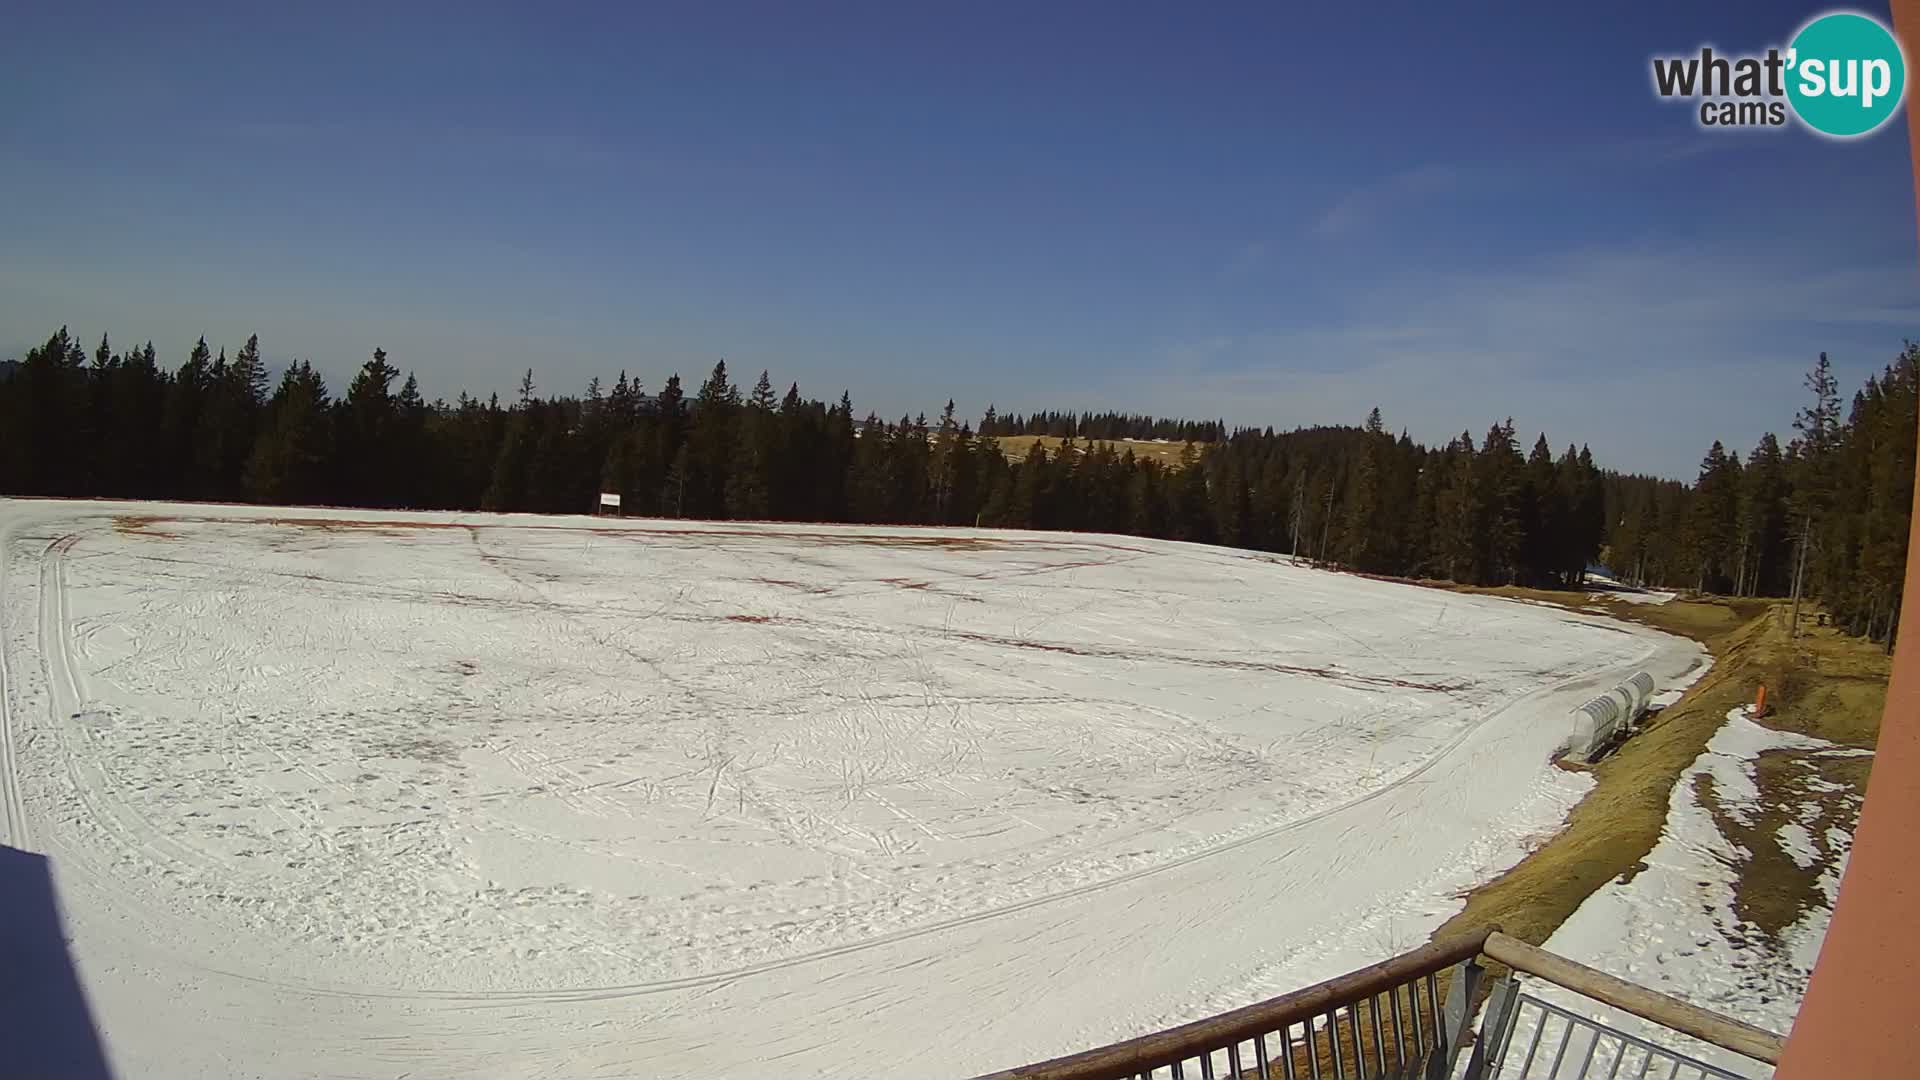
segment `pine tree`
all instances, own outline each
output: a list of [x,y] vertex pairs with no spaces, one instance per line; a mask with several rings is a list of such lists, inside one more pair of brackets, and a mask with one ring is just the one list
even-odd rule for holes
[[1044,528],[1050,473],[1050,461],[1044,443],[1036,440],[1029,448],[1023,460],[1015,467],[1011,480],[1010,496],[1003,515],[996,524],[1018,528]]
[[1689,532],[1697,578],[1694,587],[1701,591],[1727,592],[1733,585],[1737,546],[1740,475],[1738,458],[1727,453],[1716,439],[1703,460],[1690,509]]
[[608,397],[606,409],[609,422],[616,432],[624,432],[636,423],[638,416],[637,398],[641,390],[637,383],[629,383],[627,372],[622,368]]
[[869,413],[859,428],[847,474],[847,505],[852,521],[872,523],[888,522],[892,509],[893,478],[891,472],[893,462],[888,448],[889,434],[886,426],[875,414]]
[[1380,410],[1376,406],[1368,414],[1357,451],[1352,455],[1348,473],[1338,547],[1341,561],[1352,567],[1369,571],[1385,569],[1380,526],[1384,511],[1383,472],[1385,465],[1384,457],[1390,442],[1385,435]]
[[1908,553],[1911,508],[1913,504],[1916,446],[1916,415],[1920,413],[1920,346],[1908,342],[1897,361],[1884,370],[1872,410],[1860,418],[1862,454],[1865,459],[1865,492],[1859,509],[1862,520],[1860,600],[1867,608],[1864,634],[1884,641],[1890,653],[1893,647]]
[[1440,576],[1454,581],[1469,582],[1483,580],[1482,553],[1485,546],[1480,534],[1484,524],[1477,453],[1469,432],[1464,432],[1448,446],[1438,466],[1440,473],[1435,499],[1436,534],[1432,566]]
[[11,404],[0,416],[6,427],[0,434],[0,477],[5,479],[10,490],[25,494],[66,494],[72,492],[81,478],[76,462],[78,421],[84,403],[85,353],[64,325],[41,346],[27,352],[18,372],[4,384]]
[[268,398],[268,375],[259,348],[258,334],[251,334],[228,370],[228,376],[239,399],[253,406],[262,405]]
[[725,515],[727,490],[733,455],[737,440],[735,429],[741,402],[739,392],[729,379],[725,362],[721,359],[701,387],[693,403],[689,443],[688,468],[683,478],[685,490],[685,515],[695,517],[721,517]]
[[202,480],[204,496],[230,500],[242,496],[242,475],[255,442],[266,397],[266,372],[259,351],[258,335],[252,335],[230,363],[222,350],[208,371],[204,402],[195,430],[195,469]]
[[1555,584],[1565,515],[1554,460],[1546,436],[1541,433],[1527,456],[1521,480],[1518,504],[1520,539],[1518,554],[1519,578],[1536,585]]
[[1588,448],[1583,444],[1576,459],[1577,470],[1571,481],[1571,542],[1566,563],[1570,586],[1580,586],[1584,581],[1587,568],[1601,559],[1608,525],[1604,479]]
[[528,425],[532,446],[526,465],[522,508],[545,513],[581,513],[589,511],[595,504],[592,477],[576,458],[580,443],[570,435],[579,428],[579,403],[571,399],[535,400],[528,410]]
[[429,442],[428,422],[429,409],[420,391],[417,376],[409,370],[399,393],[394,400],[394,414],[388,440],[393,500],[398,506],[421,507],[429,505],[429,475],[432,469],[434,454]]
[[683,442],[679,447],[664,478],[660,500],[664,513],[673,518],[685,517],[687,480],[690,468],[689,459],[689,446]]
[[1214,466],[1207,471],[1206,490],[1214,508],[1212,533],[1215,542],[1232,546],[1248,546],[1252,523],[1251,501],[1244,470],[1239,455],[1230,451],[1217,450],[1208,456]]
[[1797,633],[1802,592],[1806,583],[1806,568],[1815,540],[1815,520],[1825,512],[1832,498],[1834,483],[1833,471],[1840,437],[1838,389],[1827,354],[1821,352],[1813,369],[1805,377],[1805,386],[1814,397],[1813,403],[1800,411],[1793,422],[1800,435],[1797,441],[1799,473],[1794,482],[1793,509],[1799,532],[1792,585],[1791,633]]
[[332,448],[328,394],[323,378],[304,360],[290,363],[266,408],[264,427],[250,454],[243,475],[243,491],[254,501],[270,503],[312,503],[324,500]]
[[949,398],[944,408],[934,435],[931,457],[930,497],[932,502],[932,521],[937,524],[956,524],[952,511],[953,494],[963,462],[958,444],[958,428],[954,417],[955,403]]
[[664,470],[677,458],[686,438],[687,409],[680,377],[676,372],[668,377],[655,404],[657,450],[656,455]]
[[504,512],[528,509],[527,496],[528,475],[539,433],[534,427],[536,404],[528,400],[510,409],[503,435],[491,467],[489,482],[482,500],[482,507],[487,510]]
[[163,468],[165,477],[161,490],[166,497],[191,498],[205,497],[196,471],[194,445],[207,390],[212,354],[203,336],[196,343],[185,362],[172,374],[163,411]]
[[1475,530],[1480,549],[1474,580],[1483,583],[1512,584],[1517,578],[1522,540],[1520,506],[1524,463],[1515,444],[1513,423],[1510,417],[1504,424],[1496,424],[1490,430],[1475,462],[1474,490],[1477,500]]
[[738,519],[767,519],[770,515],[770,494],[773,482],[772,471],[778,448],[776,442],[779,430],[774,412],[775,401],[768,373],[763,370],[737,420],[736,441],[729,464],[726,493],[727,516]]
[[1214,524],[1209,504],[1209,494],[1205,470],[1200,467],[1202,459],[1195,445],[1190,441],[1183,445],[1179,468],[1173,480],[1170,522],[1174,539],[1203,543],[1213,542]]
[[1776,437],[1768,432],[1758,441],[1743,472],[1738,511],[1739,554],[1736,575],[1736,595],[1783,595],[1790,589],[1789,567],[1788,481],[1782,452]]
[[165,460],[155,449],[165,447],[164,404],[169,392],[167,375],[159,369],[156,350],[150,340],[140,349],[128,351],[118,368],[110,375],[111,386],[106,416],[101,426],[113,434],[107,451],[112,458],[111,474],[119,479],[114,493],[143,498],[159,497],[164,494]]
[[892,482],[889,494],[889,520],[904,524],[919,524],[927,521],[930,513],[929,487],[931,451],[930,434],[925,415],[919,414],[912,418],[903,416],[893,429],[888,444],[888,475]]
[[396,408],[390,387],[399,370],[389,363],[384,349],[377,348],[351,381],[340,407],[337,440],[344,472],[338,482],[359,491],[364,504],[380,507],[393,505],[396,494],[391,468],[394,446]]

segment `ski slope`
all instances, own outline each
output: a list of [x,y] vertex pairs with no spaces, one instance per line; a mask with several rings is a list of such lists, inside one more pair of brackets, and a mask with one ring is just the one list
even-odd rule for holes
[[0,500],[4,841],[50,857],[77,967],[115,1067],[124,1075],[692,1076],[963,1075],[1080,1048],[1297,987],[1416,944],[1481,883],[1554,829],[1589,781],[1548,765],[1574,705],[1636,669],[1672,686],[1701,661],[1692,643],[1595,617],[1306,569],[1254,553],[1099,535]]

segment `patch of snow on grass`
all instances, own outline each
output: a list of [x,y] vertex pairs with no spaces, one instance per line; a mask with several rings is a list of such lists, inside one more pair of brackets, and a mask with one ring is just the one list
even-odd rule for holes
[[[1845,864],[1844,859],[1825,866],[1817,883],[1823,894],[1830,910],[1836,901]],[[1853,836],[1850,831],[1833,826],[1826,831],[1826,838],[1829,849],[1837,852],[1850,853]]]
[[1677,592],[1662,590],[1647,590],[1623,588],[1599,588],[1588,590],[1618,601],[1636,604],[1651,604],[1656,605],[1668,603],[1678,596]]
[[[1862,753],[1818,739],[1762,727],[1738,708],[1672,788],[1664,832],[1639,873],[1626,882],[1611,882],[1592,895],[1544,946],[1549,950],[1645,986],[1781,1034],[1790,1031],[1827,926],[1852,835],[1835,827],[1826,832],[1829,848],[1838,853],[1821,878],[1828,906],[1812,908],[1774,944],[1734,912],[1737,869],[1751,854],[1727,839],[1696,794],[1699,778],[1710,777],[1721,810],[1736,822],[1751,823],[1760,810],[1754,763],[1764,751],[1786,749],[1839,757]],[[1771,1068],[1692,1040],[1537,979],[1527,979],[1526,991],[1610,1026],[1746,1076],[1769,1077]],[[1791,823],[1780,830],[1776,841],[1804,868],[1817,856],[1809,831]],[[1522,1046],[1529,1033],[1516,1032]]]
[[1818,861],[1819,851],[1814,845],[1812,834],[1802,825],[1795,821],[1781,825],[1776,834],[1777,839],[1782,849],[1794,860],[1795,864],[1803,869],[1810,868]]
[[1677,592],[1632,586],[1605,575],[1591,572],[1586,574],[1584,583],[1589,593],[1608,597],[1615,600],[1628,603],[1663,604],[1671,601],[1677,597]]

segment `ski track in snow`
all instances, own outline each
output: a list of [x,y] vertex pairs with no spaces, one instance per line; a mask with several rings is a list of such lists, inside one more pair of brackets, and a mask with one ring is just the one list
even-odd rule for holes
[[961,1075],[1080,1048],[1297,987],[1413,945],[1460,907],[1458,897],[1551,833],[1590,781],[1547,766],[1572,706],[1641,666],[1667,687],[1697,675],[1702,655],[1690,642],[1581,615],[1310,570],[1254,553],[1095,535],[0,500],[0,625],[6,839],[51,857],[78,964],[112,1057],[126,1074],[595,1075]]
[[[31,843],[26,830],[25,810],[16,776],[13,710],[12,700],[17,685],[9,670],[9,644],[6,640],[4,619],[0,619],[0,842],[24,849]],[[4,548],[0,547],[0,604],[7,595],[6,555]],[[0,546],[5,543],[4,525],[0,525]]]

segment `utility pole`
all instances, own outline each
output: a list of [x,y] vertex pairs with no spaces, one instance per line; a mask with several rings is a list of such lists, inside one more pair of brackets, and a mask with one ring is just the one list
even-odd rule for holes
[[1297,560],[1299,556],[1299,539],[1301,520],[1304,514],[1306,486],[1306,473],[1303,468],[1296,483],[1291,516],[1292,520],[1290,554]]
[[1334,490],[1330,480],[1323,510],[1323,535],[1319,550],[1319,558],[1323,563],[1328,562],[1327,555],[1327,550],[1331,521],[1331,508],[1333,504]]

